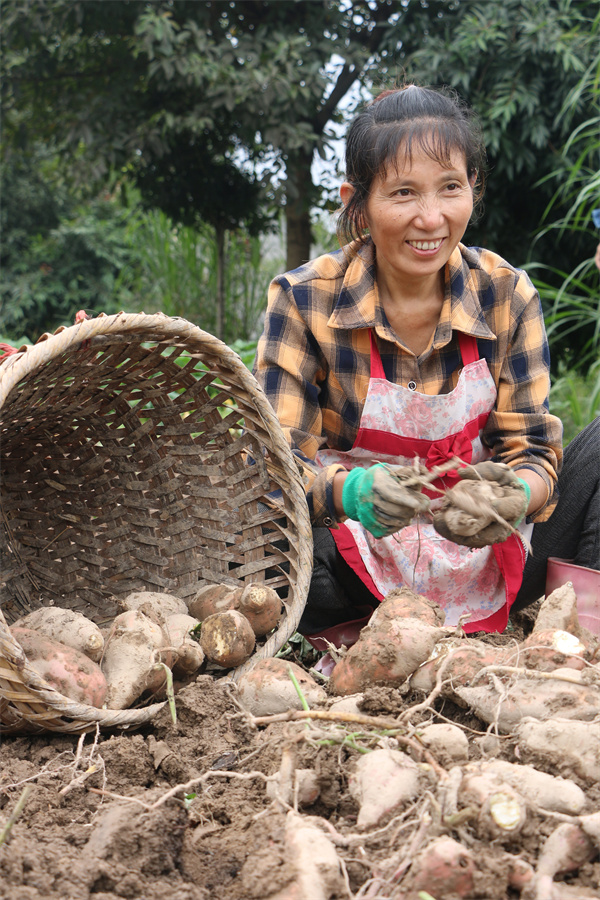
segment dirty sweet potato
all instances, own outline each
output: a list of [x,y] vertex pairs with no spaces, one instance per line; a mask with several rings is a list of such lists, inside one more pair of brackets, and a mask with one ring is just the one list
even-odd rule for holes
[[264,636],[274,629],[278,624],[282,614],[282,603],[281,599],[274,589],[264,584],[258,583],[249,583],[243,589],[236,608],[248,619],[256,636]]
[[205,656],[214,663],[225,668],[231,668],[239,666],[252,655],[255,645],[255,634],[249,622],[241,612],[232,609],[221,613],[215,613],[203,621],[200,639],[200,643]]
[[105,674],[107,683],[107,706],[112,709],[127,709],[146,691],[156,691],[165,683],[166,675],[162,663],[172,665],[173,653],[163,649],[164,637],[161,627],[139,610],[135,609],[122,613],[115,618],[105,646],[102,669]]
[[196,619],[186,614],[176,613],[167,617],[163,626],[163,632],[165,636],[165,646],[173,650],[175,657],[173,664],[173,674],[178,677],[184,677],[198,672],[204,661],[204,654],[199,642],[189,634],[201,623]]
[[362,630],[359,639],[333,669],[328,686],[334,694],[350,694],[357,693],[372,685],[391,684],[402,684],[430,655],[437,641],[446,633],[444,629],[433,626],[414,618],[398,619],[394,618],[368,626]]
[[423,595],[417,594],[405,585],[388,593],[376,609],[370,621],[371,625],[383,622],[392,619],[415,618],[433,626],[440,626],[444,624],[445,614],[439,604]]
[[106,680],[99,666],[84,654],[73,648],[46,637],[35,630],[12,625],[11,632],[22,648],[32,668],[53,687],[63,695],[74,701],[99,708],[103,706],[107,691]]
[[167,616],[177,613],[188,614],[188,609],[184,601],[174,595],[162,592],[144,591],[137,591],[129,594],[119,600],[119,605],[124,611],[131,610],[138,610],[155,622],[162,623]]
[[238,602],[242,592],[241,588],[222,583],[205,585],[188,601],[188,610],[190,614],[202,622],[211,615],[231,609],[237,608]]
[[41,607],[16,621],[15,626],[32,629],[49,638],[73,648],[83,653],[95,662],[99,662],[104,648],[104,640],[100,630],[97,625],[81,613],[72,610],[59,607]]

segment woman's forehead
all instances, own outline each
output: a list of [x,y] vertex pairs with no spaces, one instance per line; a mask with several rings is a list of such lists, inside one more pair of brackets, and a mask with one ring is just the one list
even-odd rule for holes
[[396,152],[385,161],[376,177],[382,180],[410,174],[414,170],[427,168],[431,171],[439,169],[457,171],[467,173],[467,164],[465,155],[461,148],[450,146],[443,149],[419,145],[409,146],[405,143],[399,146]]

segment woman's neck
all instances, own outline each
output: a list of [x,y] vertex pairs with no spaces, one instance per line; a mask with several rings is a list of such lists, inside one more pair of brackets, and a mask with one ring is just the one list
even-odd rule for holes
[[386,278],[380,279],[378,272],[377,283],[379,296],[389,323],[402,344],[419,356],[428,348],[438,323],[444,299],[444,289],[443,272],[438,272],[431,278],[403,284],[391,283]]

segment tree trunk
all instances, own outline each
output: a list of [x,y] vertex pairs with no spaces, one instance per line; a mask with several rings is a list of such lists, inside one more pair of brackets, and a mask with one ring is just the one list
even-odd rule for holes
[[285,216],[286,220],[286,267],[288,271],[296,268],[310,259],[311,239],[310,208],[314,201],[315,189],[312,183],[311,170],[313,151],[312,147],[308,150],[300,150],[290,154],[287,161],[286,198]]
[[221,226],[216,226],[215,230],[216,234],[217,261],[216,282],[216,335],[220,340],[224,339],[225,298],[224,293],[225,248],[225,229]]

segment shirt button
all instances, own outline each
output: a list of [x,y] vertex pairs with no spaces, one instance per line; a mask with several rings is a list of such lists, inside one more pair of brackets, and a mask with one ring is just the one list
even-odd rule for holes
[[327,527],[331,527],[333,524],[333,519],[330,517],[325,517],[323,520],[323,524]]
[[411,391],[415,391],[417,387],[416,383],[415,382],[411,380],[408,384],[408,389]]

